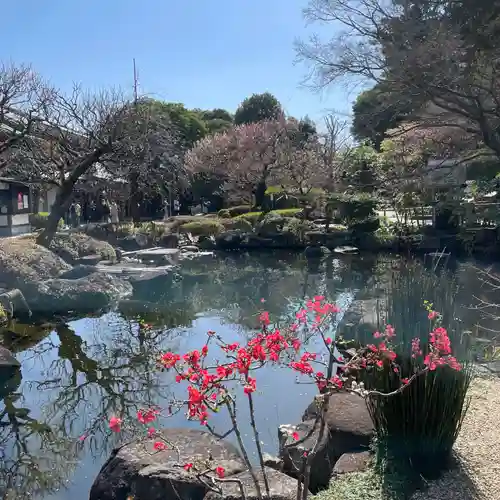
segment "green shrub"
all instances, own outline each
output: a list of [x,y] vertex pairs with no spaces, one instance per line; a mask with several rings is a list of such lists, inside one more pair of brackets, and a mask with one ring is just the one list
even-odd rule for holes
[[313,231],[317,228],[313,223],[309,221],[296,218],[288,218],[285,223],[283,227],[283,232],[290,233],[294,235],[298,242],[303,243],[306,239],[305,234],[308,232]]
[[250,213],[243,214],[236,217],[234,218],[237,219],[243,219],[248,221],[253,225],[254,225],[262,218],[263,214],[263,212],[248,212]]
[[221,209],[220,211],[219,209],[218,216],[219,218],[223,218],[228,219],[226,218],[231,218],[231,214],[229,210],[227,209]]
[[244,232],[252,232],[253,227],[251,222],[250,222],[244,218],[238,217],[231,219],[221,219],[219,222],[223,225],[226,230],[238,230]]
[[[40,212],[36,214],[29,214],[29,222],[33,230],[37,230],[44,229],[47,225],[49,214],[48,212]],[[59,220],[58,227],[60,228],[64,225],[64,221],[62,218]]]
[[372,233],[378,230],[380,226],[380,221],[377,216],[373,216],[367,218],[363,220],[355,221],[351,222],[348,227],[349,229],[358,233]]
[[366,194],[360,193],[354,195],[338,194],[331,195],[328,200],[326,209],[327,211],[336,213],[339,218],[347,223],[366,219],[375,215],[375,210],[377,206],[377,200],[371,196]]
[[250,205],[240,205],[238,206],[230,207],[227,209],[229,212],[231,217],[235,217],[244,214],[251,212],[252,208]]
[[208,236],[217,235],[224,231],[224,226],[218,220],[214,219],[206,219],[200,218],[200,220],[185,223],[179,227],[179,232],[184,233],[189,233],[195,236]]

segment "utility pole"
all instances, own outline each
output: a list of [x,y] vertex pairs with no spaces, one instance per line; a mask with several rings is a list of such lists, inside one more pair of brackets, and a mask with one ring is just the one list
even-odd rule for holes
[[133,64],[134,88],[134,104],[136,105],[138,101],[138,78],[136,66],[136,61],[134,57],[133,59]]

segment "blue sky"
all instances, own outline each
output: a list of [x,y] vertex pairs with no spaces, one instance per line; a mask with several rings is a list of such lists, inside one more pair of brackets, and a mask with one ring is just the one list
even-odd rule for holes
[[136,58],[141,92],[169,101],[182,102],[188,107],[235,109],[247,95],[267,91],[275,94],[289,114],[299,117],[307,115],[318,121],[329,108],[348,113],[355,94],[332,88],[321,96],[299,86],[308,70],[302,65],[294,65],[295,54],[293,44],[296,37],[306,37],[308,33],[301,12],[307,0],[214,0],[207,1],[134,0],[25,0],[9,2],[2,8],[2,28],[0,32],[0,45],[3,49],[3,58],[10,58],[16,62],[29,62],[58,87],[70,88],[74,81],[95,89],[110,86],[132,87],[133,78],[132,59]]

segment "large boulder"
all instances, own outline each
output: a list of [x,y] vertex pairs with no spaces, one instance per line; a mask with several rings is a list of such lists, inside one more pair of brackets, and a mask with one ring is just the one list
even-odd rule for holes
[[[226,477],[245,471],[245,467],[235,447],[231,444],[223,441],[206,432],[193,429],[172,428],[161,430],[161,439],[157,437],[150,439],[138,439],[114,450],[95,480],[90,491],[90,500],[163,500],[167,499],[186,500],[202,500],[210,489],[200,480],[195,473],[186,471],[182,465],[189,463],[197,464],[200,469],[206,468],[207,462],[214,467],[224,467]],[[155,451],[153,447],[155,441],[163,442],[166,446],[165,450]]]
[[33,284],[25,289],[25,297],[33,313],[48,316],[55,314],[66,314],[71,311],[76,311],[80,312],[98,310],[106,307],[114,301],[132,295],[132,284],[117,277],[104,273],[94,273],[78,279],[56,278]]
[[259,236],[268,237],[278,233],[282,232],[283,229],[289,222],[288,218],[275,214],[271,212],[265,216],[263,220],[257,224],[256,228],[256,232]]
[[[345,453],[361,450],[366,450],[370,445],[374,430],[372,421],[363,398],[355,394],[347,392],[338,392],[331,395],[329,401],[329,405],[325,417],[325,421],[330,433],[330,442],[331,452],[335,462]],[[314,400],[306,410],[302,418],[306,422],[316,418],[320,409]]]
[[240,248],[245,238],[245,234],[238,230],[228,230],[217,236],[216,235],[215,244],[217,248],[227,250]]
[[7,289],[18,288],[25,293],[32,283],[39,282],[59,276],[61,274],[70,270],[71,266],[58,256],[49,250],[36,244],[34,238],[26,237],[12,238],[0,240],[0,281]]
[[13,369],[20,368],[20,363],[13,355],[9,350],[4,347],[0,345],[0,373]]
[[372,456],[369,451],[359,451],[357,452],[352,452],[343,454],[338,460],[335,465],[333,471],[333,476],[336,477],[346,474],[357,472],[363,472],[368,469],[372,459]]
[[59,233],[55,235],[49,246],[49,249],[71,265],[81,261],[81,259],[90,256],[95,256],[101,260],[107,260],[116,261],[116,252],[111,245],[104,241],[100,241],[93,238],[87,234],[75,232],[69,233]]
[[[320,423],[316,424],[315,420],[308,420],[296,425],[282,425],[278,427],[279,455],[283,462],[283,471],[293,477],[297,477],[298,473],[302,466],[304,451],[314,447],[319,438],[320,428]],[[321,489],[328,485],[335,462],[336,457],[333,456],[333,449],[330,445],[330,436],[327,430],[323,435],[318,445],[317,452],[311,464],[310,483],[309,488],[311,492],[316,493]],[[300,444],[295,446],[293,441],[290,436],[295,432],[298,434]]]
[[[255,467],[255,472],[259,481],[262,497],[271,500],[295,500],[297,495],[297,480],[280,472],[267,467],[265,469],[269,487],[269,496],[267,496],[263,474],[259,467]],[[230,477],[233,479],[237,479],[241,482],[228,482],[220,483],[220,492],[209,491],[203,500],[239,500],[243,498],[247,500],[258,500],[259,496],[256,489],[254,480],[248,470]],[[243,497],[241,493],[242,486],[245,496]]]

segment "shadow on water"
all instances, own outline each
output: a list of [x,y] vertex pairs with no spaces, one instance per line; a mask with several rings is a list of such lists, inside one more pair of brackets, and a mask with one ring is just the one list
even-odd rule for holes
[[[277,254],[257,256],[227,255],[200,263],[195,260],[185,262],[178,273],[142,286],[131,300],[120,303],[116,310],[98,317],[38,326],[14,324],[1,334],[3,345],[15,352],[22,365],[22,373],[0,386],[0,497],[10,499],[33,498],[86,500],[93,479],[114,446],[129,435],[146,432],[135,426],[137,409],[154,404],[164,405],[178,389],[170,374],[157,372],[156,355],[166,349],[184,351],[199,347],[208,330],[217,330],[228,342],[241,341],[256,327],[256,313],[264,308],[274,317],[287,317],[306,296],[321,294],[347,308],[352,300],[382,300],[396,305],[406,289],[404,314],[416,315],[422,308],[421,293],[402,283],[414,264],[430,283],[437,273],[420,264],[409,263],[403,258],[371,255],[332,257],[319,261],[306,261],[302,255]],[[300,386],[292,398],[276,402],[276,394],[293,385],[295,378],[288,370],[277,368],[263,372],[256,416],[267,451],[276,453],[277,424],[298,421],[314,393],[314,387]],[[477,317],[465,305],[470,299],[473,288],[477,286],[468,267],[459,263],[451,275],[441,274],[442,284],[425,288],[428,300],[450,301],[451,294],[441,292],[436,286],[457,286],[457,293],[453,297],[453,316],[458,313],[462,330],[470,329]],[[124,418],[126,436],[113,434],[108,427],[108,418],[113,415]],[[188,423],[181,414],[172,419],[162,418],[162,425],[199,425]],[[222,415],[214,415],[214,423],[220,431],[226,424]],[[139,320],[151,323],[151,328],[140,328]],[[249,429],[244,425],[245,439],[251,442]]]

